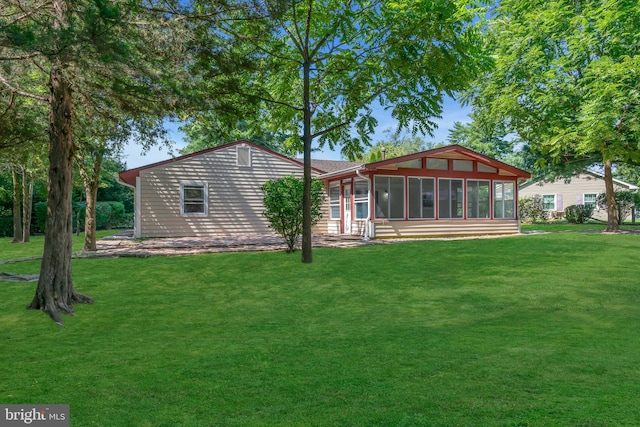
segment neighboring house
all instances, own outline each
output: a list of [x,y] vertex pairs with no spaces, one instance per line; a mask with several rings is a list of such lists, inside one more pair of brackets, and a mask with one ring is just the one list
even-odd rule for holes
[[[371,163],[312,160],[312,174],[326,183],[327,197],[322,220],[314,229],[314,233],[358,235],[368,237],[431,236],[516,233],[520,230],[517,209],[518,181],[531,177],[528,173],[460,146],[455,145]],[[265,181],[287,175],[303,176],[303,163],[245,141],[237,142],[119,173],[120,182],[135,189],[135,237],[201,236],[266,233],[271,232],[263,215],[262,192],[260,188]]]
[[[520,195],[522,198],[536,195],[540,195],[543,200],[544,208],[550,212],[553,217],[562,217],[564,214],[564,209],[571,205],[587,205],[594,208],[593,217],[597,219],[606,220],[607,216],[606,207],[598,205],[597,200],[598,194],[605,193],[605,184],[603,175],[596,172],[587,170],[580,173],[570,179],[561,178],[553,182],[535,181],[531,181],[527,182],[520,187]],[[615,191],[628,191],[635,192],[638,190],[638,186],[614,179],[614,187]]]

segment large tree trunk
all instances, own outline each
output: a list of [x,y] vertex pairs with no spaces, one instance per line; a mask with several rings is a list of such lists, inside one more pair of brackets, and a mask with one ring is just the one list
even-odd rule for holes
[[14,166],[10,169],[12,170],[13,190],[13,243],[19,243],[23,241],[22,226],[22,220],[21,213],[22,211],[21,194],[20,175],[17,170],[17,166]]
[[87,171],[84,164],[80,164],[79,168],[82,178],[85,191],[86,200],[85,219],[85,235],[83,251],[96,251],[96,226],[97,222],[96,217],[97,194],[99,186],[101,165],[103,158],[102,152],[97,152],[95,161],[93,165],[91,174]]
[[29,243],[30,239],[30,230],[32,210],[33,188],[33,183],[34,181],[33,174],[26,170],[23,176],[23,185],[22,189],[23,195],[23,208],[22,237],[24,243]]
[[604,160],[604,176],[606,196],[607,206],[607,225],[606,232],[619,232],[619,222],[617,204],[615,198],[615,192],[613,183],[612,168],[611,160]]
[[51,91],[50,106],[50,132],[47,213],[44,249],[38,284],[33,300],[27,308],[43,310],[57,323],[62,325],[61,313],[73,315],[73,303],[93,303],[91,298],[74,291],[72,280],[72,215],[71,202],[73,179],[73,157],[74,153],[72,119],[72,93],[69,81],[65,77],[59,63],[52,67],[49,82]]

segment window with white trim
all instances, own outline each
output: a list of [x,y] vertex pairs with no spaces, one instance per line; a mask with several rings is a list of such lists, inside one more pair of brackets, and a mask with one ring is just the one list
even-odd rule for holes
[[490,181],[478,180],[467,180],[467,218],[490,218]]
[[494,181],[493,186],[494,214],[494,218],[499,218],[510,219],[515,218],[515,183],[512,181]]
[[330,212],[330,219],[339,220],[340,218],[340,182],[331,182],[329,190]]
[[545,210],[552,211],[556,211],[556,195],[554,194],[546,194],[542,196],[543,200],[543,207]]
[[438,184],[438,217],[443,219],[456,218],[463,218],[463,204],[464,200],[463,185],[463,179],[439,179]]
[[435,219],[435,178],[427,178],[411,177],[408,178],[409,216],[408,214],[409,219]]
[[596,193],[585,193],[587,194],[583,194],[583,203],[585,207],[589,207],[593,209],[598,209],[597,198],[598,194]]
[[376,218],[393,219],[404,219],[404,177],[392,176],[376,176],[374,179],[375,193],[375,214]]
[[354,182],[354,196],[355,218],[357,220],[364,220],[368,218],[369,214],[368,196],[369,188],[368,181],[364,179],[356,179]]
[[186,216],[204,216],[208,215],[208,187],[206,183],[200,183],[186,182],[180,184],[181,208],[181,215]]

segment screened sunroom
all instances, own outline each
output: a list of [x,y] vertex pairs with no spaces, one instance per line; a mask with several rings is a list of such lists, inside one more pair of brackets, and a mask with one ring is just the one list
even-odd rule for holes
[[365,164],[319,176],[327,183],[329,205],[327,233],[357,235],[373,238],[518,233],[517,191],[518,181],[530,177],[529,173],[468,149],[454,145],[396,158]]

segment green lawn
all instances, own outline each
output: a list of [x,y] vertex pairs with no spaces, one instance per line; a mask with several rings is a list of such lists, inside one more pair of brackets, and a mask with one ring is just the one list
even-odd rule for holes
[[[556,221],[558,222],[529,224],[522,224],[521,228],[523,232],[532,231],[561,232],[568,231],[604,231],[608,225],[604,222],[592,221],[582,224],[573,224],[562,221]],[[640,231],[640,219],[637,223],[626,222],[619,227],[623,231]]]
[[[313,265],[300,264],[299,253],[234,253],[165,258],[79,259],[74,261],[75,288],[94,297],[96,304],[76,307],[76,317],[66,317],[62,329],[42,313],[23,309],[33,295],[35,284],[0,283],[0,403],[69,403],[72,426],[493,426],[591,426],[636,425],[640,419],[640,284],[637,267],[640,263],[640,236],[591,233],[553,233],[495,239],[411,242],[346,249],[316,249]],[[10,264],[11,271],[37,273],[38,261]],[[14,250],[2,240],[0,250]]]

